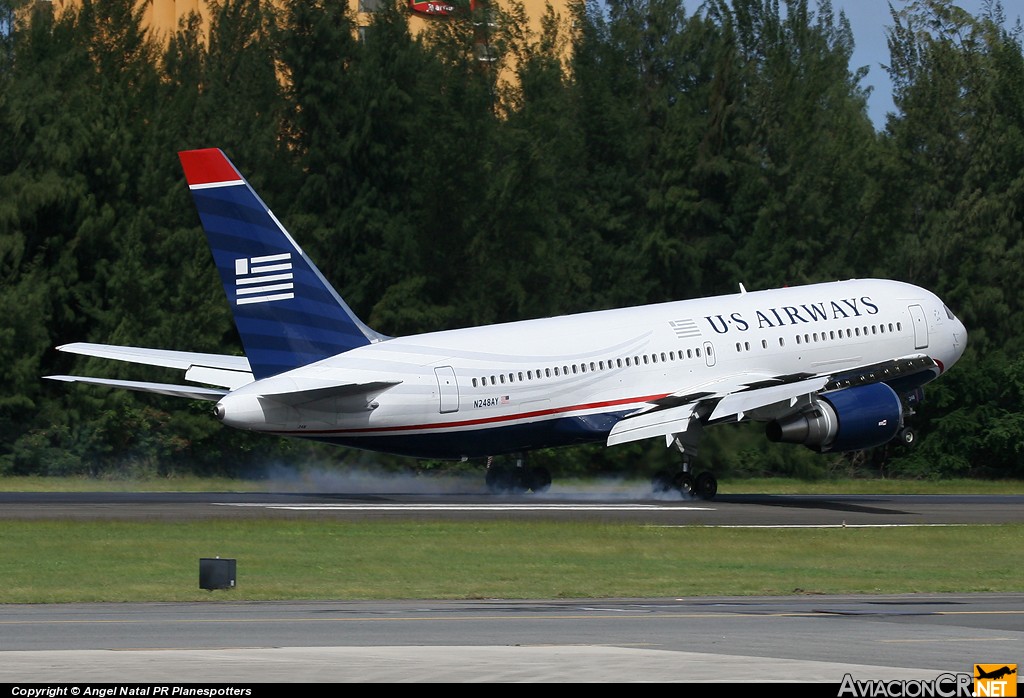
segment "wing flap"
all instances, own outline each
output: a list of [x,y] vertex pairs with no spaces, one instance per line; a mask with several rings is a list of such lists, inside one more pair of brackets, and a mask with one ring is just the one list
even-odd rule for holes
[[622,419],[612,428],[607,439],[607,445],[611,446],[654,437],[683,432],[687,429],[697,407],[697,402],[673,407],[652,411]]

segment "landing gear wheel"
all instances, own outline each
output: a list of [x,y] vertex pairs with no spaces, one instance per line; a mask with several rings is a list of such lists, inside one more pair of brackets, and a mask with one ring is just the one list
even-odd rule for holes
[[548,469],[544,467],[530,468],[526,473],[527,488],[536,494],[545,492],[551,487],[552,478]]
[[500,494],[505,492],[507,488],[507,478],[505,469],[498,466],[493,466],[487,469],[485,477],[486,486],[489,492],[493,494]]
[[718,484],[717,479],[711,473],[706,471],[699,474],[696,478],[695,489],[696,496],[703,500],[712,500],[717,493]]
[[694,495],[695,482],[693,476],[688,472],[678,472],[673,479],[673,485],[675,489],[677,489],[684,498],[688,498]]
[[897,437],[902,445],[908,447],[914,446],[916,442],[916,432],[911,428],[904,428],[899,432]]
[[517,468],[497,466],[491,466],[487,471],[485,478],[487,488],[493,494],[523,494],[527,488],[521,468]]

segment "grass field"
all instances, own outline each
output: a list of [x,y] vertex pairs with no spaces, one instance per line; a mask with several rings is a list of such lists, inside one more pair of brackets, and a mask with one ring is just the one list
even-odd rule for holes
[[[283,520],[219,520],[183,523],[85,522],[0,522],[0,602],[142,601],[425,598],[569,598],[866,593],[1021,591],[1024,526],[872,529],[759,530],[538,522],[516,523],[389,522],[361,523]],[[234,590],[207,592],[197,588],[200,557],[236,558],[238,585]],[[979,557],[979,546],[1001,554]]]
[[[433,598],[569,598],[939,592],[1002,592],[1024,590],[1019,571],[1024,567],[1024,525],[876,529],[738,530],[697,526],[667,527],[648,525],[538,522],[360,522],[224,519],[208,521],[150,522],[46,520],[0,522],[0,603],[46,603],[50,602]],[[209,592],[198,589],[198,559],[217,556],[237,559],[238,585],[234,590]],[[267,489],[267,482],[195,481],[132,483],[129,490],[238,491]],[[1020,493],[1019,483],[1004,483],[991,489],[975,483],[905,483],[898,493]],[[721,492],[814,493],[818,490],[794,483],[760,481],[723,483]],[[891,493],[889,481],[854,481],[825,488],[827,492]],[[115,482],[45,480],[50,489],[111,491]],[[7,491],[47,489],[37,482],[6,480],[0,486]]]

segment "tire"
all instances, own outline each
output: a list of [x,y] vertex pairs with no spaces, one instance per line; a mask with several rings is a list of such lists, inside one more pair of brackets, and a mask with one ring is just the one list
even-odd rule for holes
[[695,492],[698,497],[703,500],[710,500],[714,498],[717,493],[718,484],[716,478],[709,472],[705,471],[698,475],[696,479]]
[[905,428],[899,432],[898,437],[901,444],[906,447],[913,447],[916,443],[916,432],[910,428]]
[[552,482],[552,478],[548,469],[544,467],[531,468],[527,471],[526,476],[527,484],[529,489],[536,494],[546,492],[550,487]]
[[695,483],[693,476],[687,472],[678,472],[673,479],[673,487],[678,490],[683,497],[694,497]]
[[523,494],[527,489],[521,469],[504,466],[493,466],[487,470],[485,480],[488,490],[493,494]]

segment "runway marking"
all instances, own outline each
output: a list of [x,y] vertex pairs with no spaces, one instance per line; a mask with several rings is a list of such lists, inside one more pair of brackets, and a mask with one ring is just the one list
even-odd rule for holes
[[[994,642],[1003,641],[1016,642],[1020,639],[1009,637],[996,637],[992,638],[956,638],[934,639],[923,640],[911,639],[901,639],[881,640],[880,643],[907,644],[920,644],[966,642]],[[1009,611],[1000,613],[1018,613],[1020,612]],[[988,613],[986,612],[977,612],[980,613]]]
[[415,511],[633,511],[674,513],[681,511],[715,511],[709,507],[645,505],[639,504],[528,504],[513,503],[503,504],[286,504],[264,503],[213,503],[219,506],[252,507],[297,511],[398,511],[404,512]]
[[[725,524],[719,525],[709,524],[704,527],[747,529],[831,529],[854,528],[890,528],[913,527],[967,527],[971,524],[933,523],[909,524],[843,524],[776,524],[754,525],[733,525]],[[679,525],[657,525],[657,527],[673,528],[671,527],[690,528],[689,524]]]

